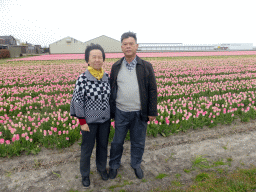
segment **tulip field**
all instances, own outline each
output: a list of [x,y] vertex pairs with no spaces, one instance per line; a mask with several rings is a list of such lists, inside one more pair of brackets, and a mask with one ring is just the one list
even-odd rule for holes
[[[148,127],[147,132],[148,136],[162,136],[166,137],[180,131],[184,132],[189,129],[198,129],[204,126],[213,127],[222,124],[231,124],[235,119],[239,119],[243,122],[256,118],[256,55],[243,55],[238,56],[222,56],[182,57],[144,58],[153,64],[158,88],[158,118],[153,122],[148,122]],[[69,110],[70,106],[70,101],[73,93],[75,82],[79,75],[86,70],[87,66],[84,60],[38,60],[4,61],[0,65],[0,156],[5,157],[18,156],[24,153],[29,154],[31,153],[36,154],[41,150],[41,147],[52,148],[63,148],[71,146],[75,142],[80,139],[81,135],[79,123],[77,119],[70,116]],[[111,66],[118,59],[106,59],[103,69],[110,74]],[[112,140],[114,132],[114,121],[111,125],[110,141]]]
[[[216,56],[235,55],[256,55],[256,51],[228,51],[218,52],[214,51],[216,52],[146,52],[142,53],[140,52],[136,54],[140,57],[145,57],[149,58],[154,57],[171,57],[190,56]],[[52,60],[61,60],[80,59],[84,59],[84,54],[51,54],[47,55],[43,55],[23,58],[12,59],[12,61],[22,61],[20,60],[27,61],[33,61]],[[122,53],[106,53],[106,58],[120,58],[124,56],[124,54]]]

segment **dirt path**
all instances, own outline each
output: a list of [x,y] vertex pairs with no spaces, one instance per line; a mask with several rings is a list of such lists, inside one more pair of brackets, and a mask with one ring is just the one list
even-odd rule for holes
[[[147,138],[145,152],[143,158],[142,168],[145,176],[143,180],[137,179],[132,168],[130,166],[130,143],[126,142],[124,148],[124,153],[122,159],[122,164],[120,168],[116,179],[105,181],[101,180],[100,175],[96,172],[95,159],[95,151],[93,151],[93,155],[91,163],[91,185],[88,191],[119,191],[122,189],[126,191],[147,191],[157,187],[164,189],[175,181],[179,181],[185,187],[192,183],[194,178],[198,173],[200,169],[195,169],[188,173],[184,172],[184,169],[191,170],[193,159],[199,155],[202,155],[210,161],[215,161],[222,160],[226,163],[228,158],[232,159],[231,165],[222,165],[217,167],[231,171],[239,167],[247,168],[251,165],[256,165],[256,120],[247,123],[242,123],[238,121],[230,126],[226,125],[211,129],[205,128],[196,130],[192,130],[165,138],[160,136],[156,138]],[[87,191],[82,186],[79,168],[80,158],[80,147],[77,143],[68,149],[62,150],[50,150],[43,148],[39,154],[26,156],[14,157],[10,159],[6,158],[0,158],[0,191],[8,192],[11,191],[30,191],[42,192],[78,190],[79,191]],[[155,178],[161,173],[168,175],[162,179]]]

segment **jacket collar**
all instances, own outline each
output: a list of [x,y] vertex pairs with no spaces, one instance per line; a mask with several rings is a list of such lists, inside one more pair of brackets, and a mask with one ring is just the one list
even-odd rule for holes
[[[142,60],[140,59],[141,58],[136,55],[137,64],[142,64]],[[117,65],[121,65],[121,64],[123,61],[125,57],[122,57],[117,63]]]
[[[93,81],[99,81],[88,71],[90,70],[86,70],[85,73],[88,80]],[[102,81],[108,81],[108,76],[107,78],[105,71],[102,78]]]

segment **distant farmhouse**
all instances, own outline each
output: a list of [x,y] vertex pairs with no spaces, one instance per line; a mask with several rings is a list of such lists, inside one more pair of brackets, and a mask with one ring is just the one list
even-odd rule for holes
[[10,52],[10,57],[19,57],[23,55],[24,54],[41,54],[42,52],[42,50],[41,45],[33,45],[29,43],[26,43],[26,45],[17,45],[17,41],[14,37],[10,35],[11,36],[0,36],[0,49],[8,49]]
[[[236,43],[214,44],[193,44],[171,43],[139,43],[138,52],[155,52],[186,51],[219,51],[224,50],[228,51],[241,50],[253,50],[253,43]],[[122,52],[121,47],[121,42],[112,38],[103,35],[101,36],[85,42],[82,42],[71,37],[67,37],[53,43],[49,45],[50,53],[53,54],[79,54],[79,53],[83,54],[87,45],[91,43],[97,43],[101,45],[106,53],[117,53]]]
[[19,47],[17,47],[17,43],[16,39],[12,36],[0,36],[0,49],[8,49],[10,52],[10,57],[20,57],[22,53],[21,52],[21,48]]
[[67,37],[53,43],[49,45],[50,53],[53,54],[76,54],[80,53],[84,54],[87,45],[88,45],[92,43],[99,44],[101,45],[106,53],[115,53],[122,52],[121,47],[121,42],[112,38],[111,38],[104,35],[101,36],[85,42],[82,42],[71,37]]

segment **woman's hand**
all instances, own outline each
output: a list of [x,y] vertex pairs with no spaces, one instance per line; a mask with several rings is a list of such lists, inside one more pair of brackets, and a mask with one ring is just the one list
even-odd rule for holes
[[88,124],[83,124],[85,125],[81,125],[81,129],[84,131],[86,131],[90,132],[90,130]]
[[148,116],[150,122],[151,121],[152,121],[156,119],[156,116]]

